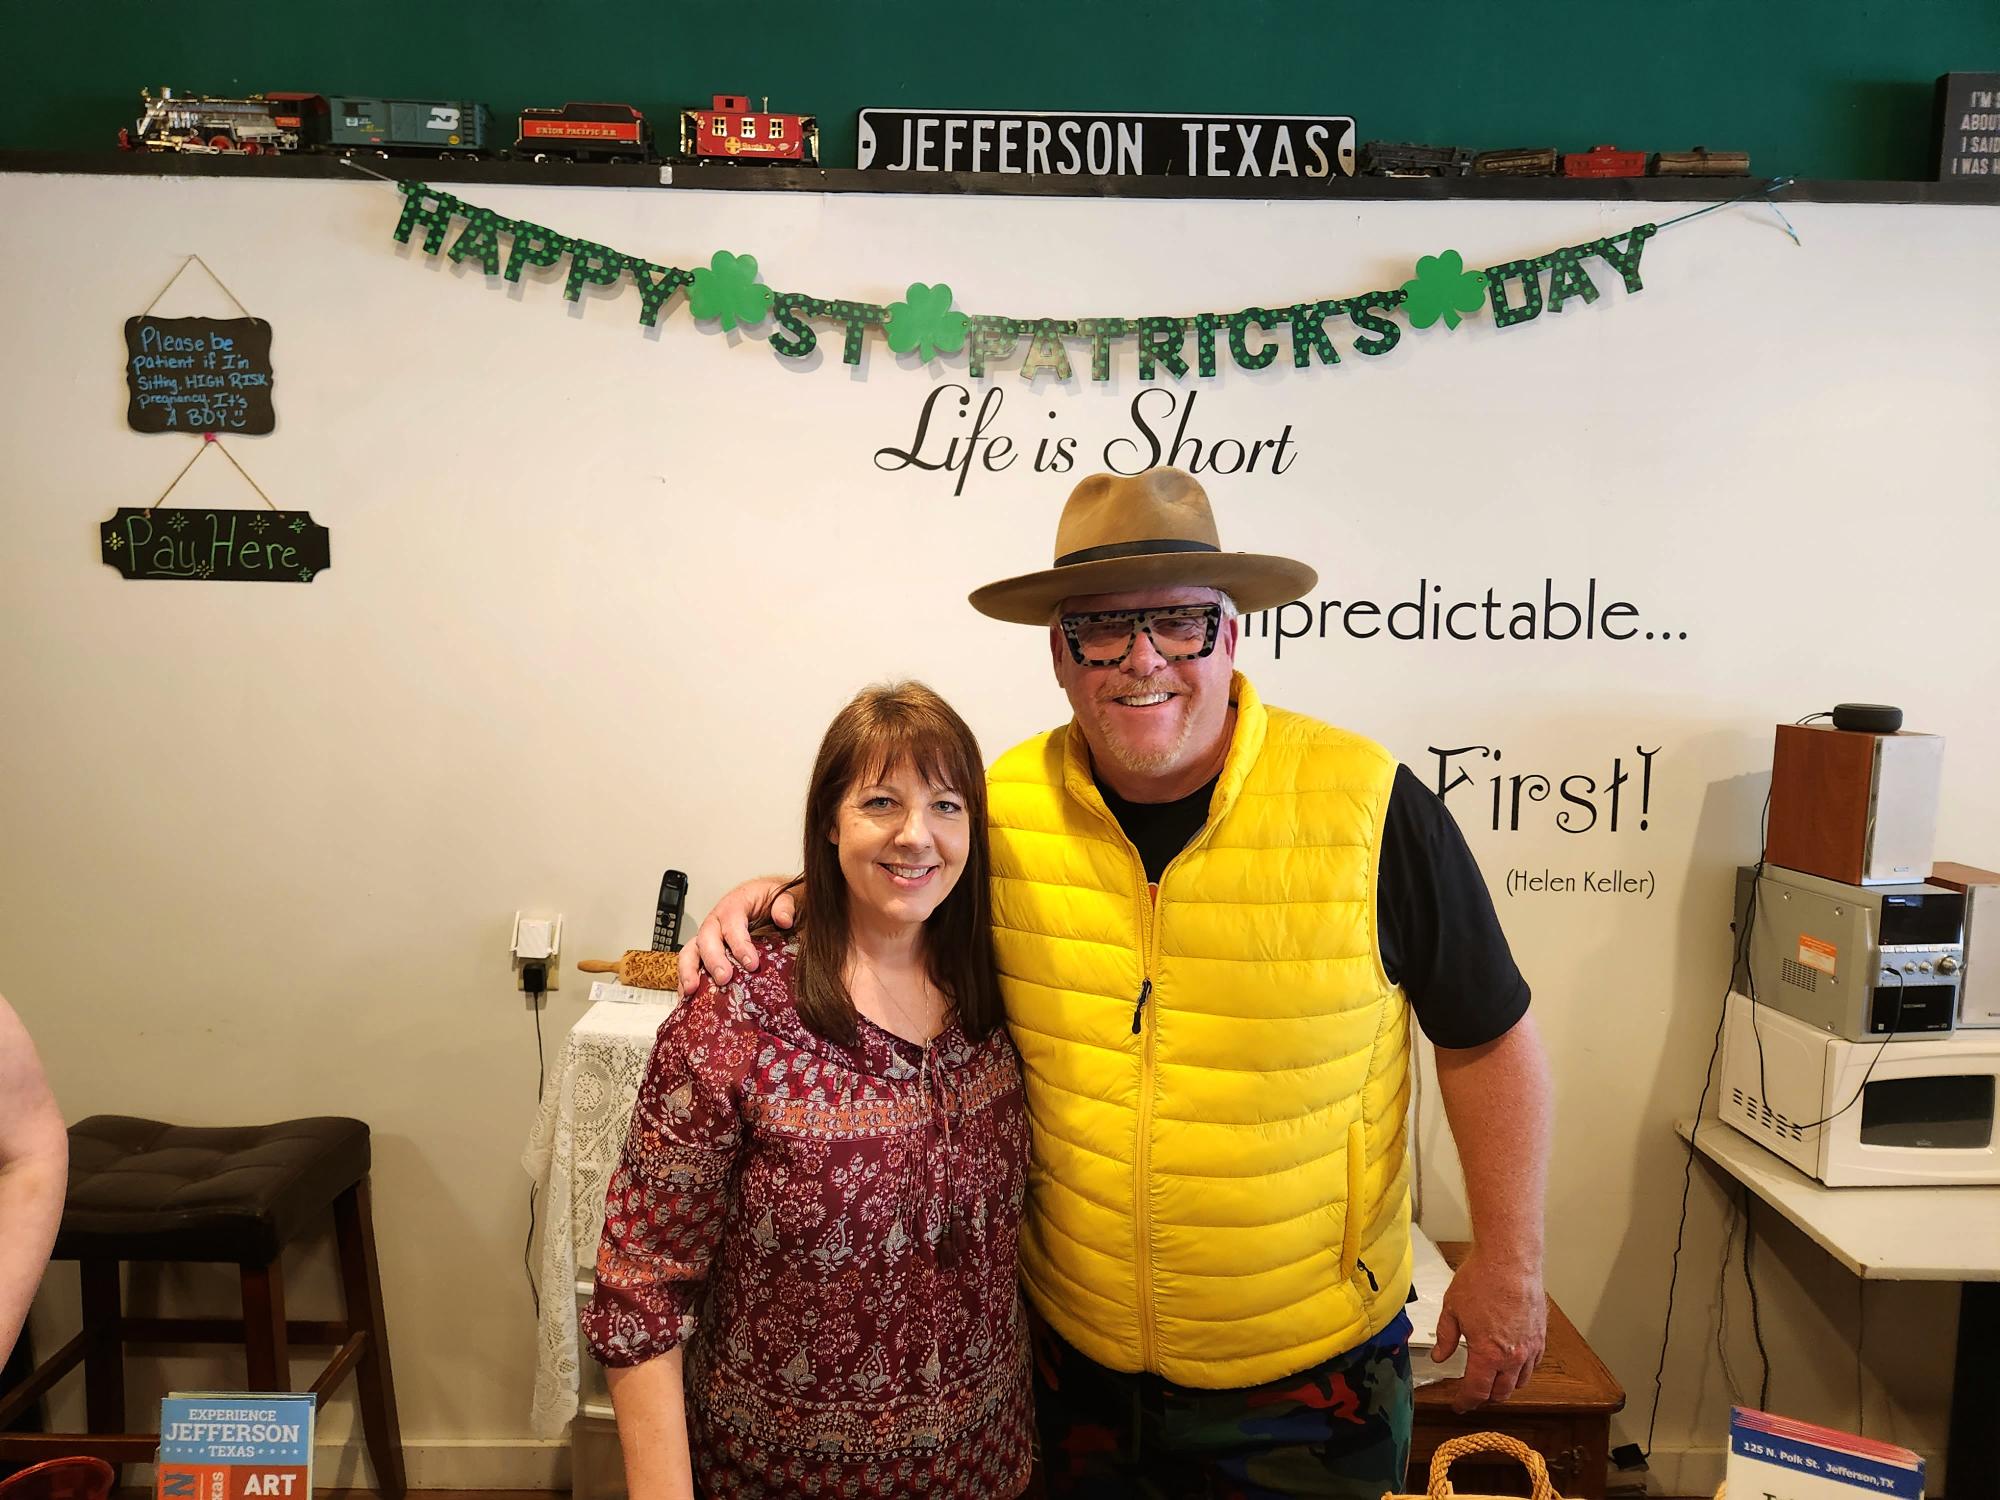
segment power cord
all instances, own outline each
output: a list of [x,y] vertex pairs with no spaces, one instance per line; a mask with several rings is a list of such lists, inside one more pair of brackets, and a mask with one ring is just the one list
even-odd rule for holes
[[1742,1383],[1733,1365],[1730,1350],[1730,1325],[1729,1284],[1736,1251],[1736,1239],[1744,1215],[1732,1206],[1725,1228],[1725,1239],[1718,1267],[1716,1299],[1717,1309],[1715,1346],[1717,1358],[1732,1404],[1743,1405]]
[[1753,1335],[1760,1359],[1760,1376],[1758,1410],[1768,1410],[1771,1375],[1771,1362],[1762,1332],[1759,1300],[1752,1267],[1752,1253],[1754,1242],[1754,1221],[1752,1196],[1746,1184],[1742,1189],[1744,1228],[1742,1251],[1744,1278],[1749,1291]]
[[1865,1411],[1865,1394],[1863,1352],[1865,1345],[1866,1292],[1867,1278],[1858,1275],[1854,1278],[1857,1290],[1856,1360],[1855,1365],[1857,1410],[1856,1423],[1856,1434],[1866,1436]]
[[[1625,1444],[1612,1456],[1622,1469],[1650,1462],[1664,1382],[1664,1370],[1669,1350],[1681,1254],[1684,1246],[1695,1154],[1694,1137],[1700,1129],[1720,1053],[1727,1019],[1727,996],[1739,966],[1747,973],[1751,937],[1757,908],[1756,881],[1761,877],[1768,855],[1768,821],[1771,793],[1768,788],[1759,816],[1759,857],[1754,868],[1747,914],[1733,950],[1730,979],[1725,988],[1693,1123],[1685,1149],[1683,1183],[1674,1248],[1670,1265],[1670,1281],[1644,1449],[1636,1450]],[[1832,715],[1828,710],[1807,715],[1794,722],[1802,726]],[[1752,1026],[1755,1033],[1755,984],[1751,981]],[[1754,1283],[1751,1288],[1754,1324],[1757,1309]],[[1763,1065],[1761,1041],[1758,1037],[1761,1090]],[[1768,1387],[1768,1364],[1763,1378]],[[1749,1227],[1746,1222],[1746,1253]]]
[[[1757,1289],[1755,1284],[1751,1253],[1754,1235],[1751,1195],[1746,1185],[1742,1190],[1745,1227],[1743,1250],[1743,1272],[1750,1299],[1753,1331],[1761,1361],[1762,1375],[1759,1393],[1758,1410],[1768,1410],[1771,1368],[1761,1329]],[[1821,1127],[1844,1114],[1863,1098],[1870,1078],[1890,1042],[1900,1029],[1904,980],[1900,972],[1885,966],[1881,972],[1897,980],[1897,999],[1884,1040],[1878,1047],[1852,1097],[1838,1109],[1818,1120],[1799,1124],[1800,1131]],[[1860,1347],[1857,1340],[1856,1365],[1856,1389],[1861,1390]],[[1755,1005],[1753,996],[1752,1020],[1754,1029]],[[1760,1038],[1759,1045],[1761,1068],[1762,1056]]]
[[1900,1031],[1900,1020],[1903,1004],[1905,980],[1900,972],[1889,966],[1884,966],[1880,973],[1895,978],[1897,985],[1897,998],[1884,1039],[1879,1045],[1854,1093],[1846,1103],[1832,1113],[1817,1120],[1798,1124],[1800,1130],[1815,1128],[1827,1124],[1843,1115],[1862,1099],[1873,1072],[1889,1044]]
[[[1645,1445],[1641,1451],[1625,1444],[1611,1456],[1620,1468],[1631,1468],[1650,1461],[1663,1388],[1681,1256],[1687,1223],[1695,1149],[1694,1138],[1701,1126],[1725,1030],[1728,992],[1726,988],[1684,1157],[1684,1176],[1668,1293]],[[1752,1032],[1757,1046],[1760,1100],[1769,1103],[1762,1036],[1757,1024],[1758,999],[1748,960],[1758,907],[1757,888],[1768,858],[1768,820],[1771,796],[1768,790],[1759,815],[1759,856],[1752,874],[1749,903],[1732,954],[1731,985],[1739,971],[1743,974]],[[1744,1194],[1743,1270],[1751,1304],[1752,1325],[1761,1363],[1759,1409],[1767,1409],[1771,1366],[1761,1330],[1759,1299],[1754,1279],[1752,1252],[1754,1226],[1747,1188]],[[1900,971],[1882,969],[1897,981],[1897,998],[1888,1029],[1853,1096],[1845,1104],[1820,1120],[1800,1123],[1800,1130],[1817,1128],[1839,1118],[1861,1100],[1886,1047],[1900,1029],[1905,982]],[[1831,712],[1815,712],[1794,722],[1802,726],[1831,716]],[[1725,1243],[1723,1259],[1726,1264],[1729,1249]]]
[[[1670,1264],[1670,1280],[1645,1445],[1636,1453],[1626,1444],[1613,1457],[1622,1469],[1650,1463],[1664,1383],[1664,1371],[1669,1350],[1680,1263],[1688,1217],[1695,1149],[1693,1137],[1699,1132],[1721,1048],[1727,1018],[1727,995],[1738,965],[1746,963],[1756,905],[1754,876],[1748,914],[1732,955],[1731,979],[1726,985],[1704,1073],[1703,1084],[1685,1150],[1683,1183],[1674,1248]],[[1755,870],[1760,876],[1764,865],[1762,828],[1768,816],[1770,794],[1768,790],[1760,814],[1760,856]]]
[[[545,1061],[541,1019],[542,1002],[546,991],[547,965],[539,961],[529,961],[522,965],[522,987],[528,993],[535,1026],[538,1070],[536,1096],[538,1108],[545,1086]],[[524,1244],[523,1263],[536,1316],[540,1317],[540,1298],[533,1265],[538,1187],[532,1180],[528,1192],[529,1216],[527,1236]]]

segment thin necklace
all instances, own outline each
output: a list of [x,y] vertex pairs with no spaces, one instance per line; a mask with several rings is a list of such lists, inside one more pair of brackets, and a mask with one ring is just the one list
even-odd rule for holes
[[[855,963],[872,977],[885,1008],[893,1008],[896,1019],[900,1021],[906,1031],[893,1033],[901,1039],[921,1047],[927,1059],[932,1040],[943,1030],[941,1026],[919,1040],[904,1033],[920,1030],[913,1015],[900,1004],[893,1004],[894,998],[889,986],[868,960],[857,952],[854,956]],[[918,996],[920,1002],[930,989],[928,975],[919,979]]]

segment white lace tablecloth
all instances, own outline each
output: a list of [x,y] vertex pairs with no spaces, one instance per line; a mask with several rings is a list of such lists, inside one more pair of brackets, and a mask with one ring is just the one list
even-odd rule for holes
[[672,1008],[673,996],[636,1004],[604,999],[591,1006],[570,1033],[561,1065],[547,1082],[522,1163],[537,1185],[538,1239],[535,1255],[540,1302],[537,1364],[531,1419],[536,1436],[559,1437],[578,1410],[580,1357],[574,1289],[580,1275],[593,1267],[602,1225],[607,1187],[623,1146],[631,1112],[652,1051],[656,1032]]

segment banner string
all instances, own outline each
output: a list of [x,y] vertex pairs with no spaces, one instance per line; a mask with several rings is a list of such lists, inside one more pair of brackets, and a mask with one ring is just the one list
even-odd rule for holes
[[1755,199],[1763,199],[1776,215],[1787,233],[1796,245],[1802,245],[1800,238],[1770,195],[1789,187],[1795,182],[1795,177],[1785,176],[1772,179],[1760,188],[1753,189],[1730,199],[1703,207],[1661,222],[1656,227],[1661,230],[1715,211]]
[[190,263],[198,263],[244,317],[252,317],[248,310],[221,279],[198,254],[191,254],[186,257],[166,284],[139,316],[143,317],[151,313],[152,309],[166,294],[185,271]]
[[335,159],[343,165],[395,187],[401,187],[401,181],[364,165],[350,157],[340,157]]
[[164,502],[211,445],[224,456],[271,510],[279,513],[279,508],[233,456],[220,442],[216,433],[204,433],[201,445],[193,456],[156,500],[144,509],[148,518]]

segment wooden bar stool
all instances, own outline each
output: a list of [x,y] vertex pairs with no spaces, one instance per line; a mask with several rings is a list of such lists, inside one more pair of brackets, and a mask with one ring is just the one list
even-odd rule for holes
[[[406,1482],[372,1224],[369,1127],[353,1118],[317,1117],[251,1127],[183,1127],[140,1118],[104,1115],[87,1118],[69,1130],[70,1176],[64,1216],[52,1257],[80,1262],[83,1330],[12,1390],[0,1394],[1,1429],[79,1363],[85,1365],[87,1434],[0,1433],[0,1459],[37,1460],[78,1453],[116,1462],[151,1463],[158,1436],[127,1431],[123,1358],[125,1344],[242,1343],[247,1355],[248,1390],[289,1390],[289,1346],[333,1346],[337,1350],[309,1390],[322,1400],[352,1371],[356,1378],[367,1450],[384,1500],[404,1500]],[[127,1261],[235,1263],[240,1269],[243,1318],[129,1318],[121,1308],[120,1266]],[[330,1209],[336,1230],[346,1316],[338,1321],[286,1320],[280,1250],[322,1222]]]

